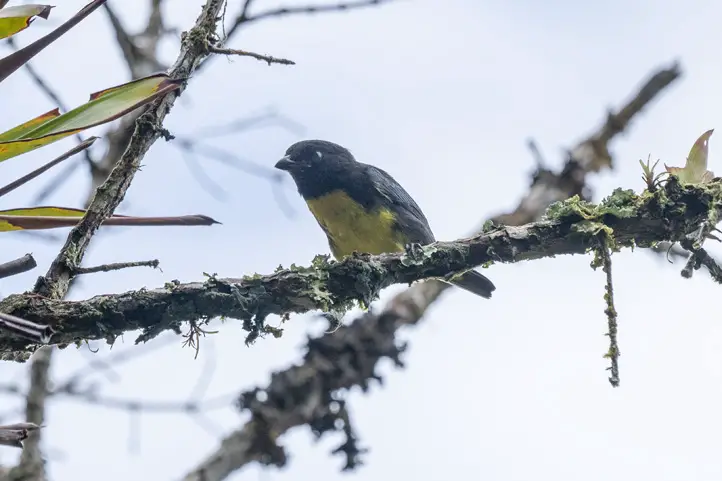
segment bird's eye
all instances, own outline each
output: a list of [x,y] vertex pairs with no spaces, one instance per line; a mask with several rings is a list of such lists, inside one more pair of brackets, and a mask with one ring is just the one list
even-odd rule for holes
[[319,159],[322,159],[323,157],[323,156],[322,152],[318,151],[315,152]]

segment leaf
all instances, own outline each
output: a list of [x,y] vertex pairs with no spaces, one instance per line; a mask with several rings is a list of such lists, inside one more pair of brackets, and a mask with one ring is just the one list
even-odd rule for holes
[[47,5],[28,4],[6,8],[0,10],[0,39],[9,37],[27,28],[36,16],[47,20],[53,6]]
[[680,182],[689,184],[704,183],[710,182],[714,177],[714,172],[707,170],[708,158],[709,140],[715,129],[711,129],[702,134],[695,142],[690,151],[683,168],[675,167],[670,167],[665,164],[665,168],[669,173],[678,177]]
[[[75,226],[87,211],[80,209],[50,206],[33,207],[4,210],[0,210],[0,232],[23,230],[40,230]],[[104,221],[103,226],[206,226],[220,223],[211,218],[203,215],[195,215],[160,217],[138,217],[119,215],[114,215]]]
[[93,0],[71,18],[48,34],[23,48],[1,59],[0,60],[0,83],[40,52],[76,25],[91,13],[107,1],[105,0]]
[[28,132],[51,119],[59,116],[60,112],[58,108],[56,108],[9,130],[1,134],[0,135],[0,142],[5,142],[21,138]]
[[61,115],[54,110],[35,118],[0,135],[0,157],[1,161],[20,155],[92,127],[112,121],[131,111],[152,101],[156,98],[178,88],[183,80],[171,80],[166,74],[156,74],[91,94],[89,102]]

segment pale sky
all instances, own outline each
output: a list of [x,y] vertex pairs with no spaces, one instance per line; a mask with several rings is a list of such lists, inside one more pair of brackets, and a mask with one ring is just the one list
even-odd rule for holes
[[[490,215],[513,208],[527,188],[534,165],[525,140],[534,136],[552,167],[561,166],[562,152],[600,125],[607,108],[620,106],[652,70],[680,59],[685,74],[612,145],[616,170],[590,179],[597,201],[617,187],[643,189],[638,159],[648,156],[680,166],[696,137],[720,124],[722,65],[719,53],[722,4],[711,1],[561,2],[450,0],[401,0],[385,7],[344,14],[272,20],[247,29],[231,46],[296,60],[295,67],[271,66],[245,58],[216,59],[191,84],[164,125],[179,136],[273,108],[306,128],[303,134],[272,127],[213,139],[209,142],[270,168],[290,144],[303,138],[321,138],[348,146],[359,160],[387,169],[419,202],[439,240],[459,238]],[[405,371],[383,364],[386,384],[367,395],[352,391],[349,406],[363,446],[370,447],[365,466],[349,476],[360,481],[406,477],[420,481],[454,480],[719,480],[722,418],[722,324],[716,315],[720,290],[704,272],[684,281],[681,268],[642,251],[613,256],[621,353],[621,387],[613,390],[608,383],[602,273],[589,269],[590,255],[494,266],[485,272],[498,286],[490,302],[455,289],[434,307],[419,327],[402,334],[410,343]],[[96,238],[85,264],[159,258],[163,272],[138,269],[87,277],[72,298],[201,279],[204,271],[226,276],[272,272],[277,265],[307,264],[315,254],[328,252],[326,240],[289,180],[282,189],[294,215],[285,215],[267,181],[200,157],[200,166],[231,194],[220,203],[202,190],[177,149],[159,140],[151,150],[128,195],[122,212],[143,215],[208,214],[224,224],[210,228],[123,229]],[[44,442],[53,480],[131,479],[176,480],[217,447],[218,440],[245,420],[231,408],[206,413],[218,430],[209,432],[189,417],[175,414],[145,414],[134,420],[125,413],[65,400],[51,403]],[[264,339],[247,349],[238,322],[215,323],[221,332],[204,340],[198,359],[175,338],[158,351],[116,369],[117,379],[97,376],[105,395],[127,399],[186,400],[202,376],[206,399],[267,383],[270,372],[299,360],[306,337],[325,327],[308,316],[292,316],[282,339]],[[98,11],[33,62],[71,104],[81,103],[93,92],[128,80],[103,11]],[[341,460],[328,456],[338,437],[312,444],[309,430],[301,427],[282,438],[291,457],[287,470],[250,468],[235,473],[231,480],[340,480]],[[3,130],[53,107],[21,71],[2,84]],[[29,273],[0,281],[2,295],[30,289],[61,246],[6,234],[5,260],[33,251],[40,267]],[[4,178],[12,180],[73,145],[68,140],[2,164]],[[69,348],[54,357],[53,373],[59,381],[94,358],[86,349]],[[187,30],[200,10],[201,0],[166,1],[168,23]],[[82,170],[48,203],[79,207],[88,186],[87,174]],[[26,205],[45,181],[39,180],[3,200],[6,207]],[[72,15],[86,0],[65,0],[51,12],[56,23]],[[130,25],[143,2],[110,0]],[[710,169],[718,172],[722,137],[711,136]],[[2,379],[23,379],[26,366],[3,364]],[[0,449],[0,463],[12,463],[19,452]],[[20,39],[22,45],[48,30],[31,28]],[[137,349],[130,333],[113,350]],[[178,44],[168,41],[163,50],[171,63]],[[259,10],[280,3],[257,0]],[[17,401],[3,397],[3,412]],[[379,305],[399,288],[386,290]],[[229,12],[237,11],[238,0],[230,2]]]

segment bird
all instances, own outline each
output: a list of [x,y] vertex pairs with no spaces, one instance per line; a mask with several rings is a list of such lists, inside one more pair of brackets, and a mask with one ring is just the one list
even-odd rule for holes
[[[293,179],[300,195],[326,235],[330,249],[335,259],[339,260],[356,252],[376,255],[404,251],[412,244],[427,245],[436,241],[425,215],[415,201],[392,176],[380,168],[357,161],[350,151],[342,146],[325,140],[304,140],[292,144],[274,167],[287,172]],[[488,278],[473,269],[449,279],[450,283],[484,298],[490,298],[496,287]]]

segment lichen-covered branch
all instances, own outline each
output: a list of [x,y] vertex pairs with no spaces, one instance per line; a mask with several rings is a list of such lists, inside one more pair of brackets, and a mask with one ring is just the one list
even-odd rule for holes
[[[477,236],[450,242],[439,242],[403,253],[377,255],[355,254],[338,263],[319,256],[311,267],[295,267],[267,275],[255,275],[237,279],[218,279],[210,276],[205,282],[187,283],[171,283],[160,289],[133,291],[121,294],[97,296],[84,301],[62,301],[30,294],[13,295],[0,302],[0,311],[32,321],[48,323],[56,330],[51,343],[62,344],[78,340],[109,339],[131,330],[143,329],[138,341],[146,341],[166,329],[178,330],[183,321],[200,321],[219,316],[241,319],[251,341],[264,332],[272,332],[263,321],[272,314],[284,316],[319,309],[323,310],[348,308],[358,301],[368,305],[382,289],[391,285],[431,278],[439,278],[483,264],[520,262],[565,254],[582,254],[596,247],[599,233],[608,235],[615,248],[652,245],[662,241],[681,241],[714,211],[716,215],[722,206],[722,180],[700,186],[682,186],[673,178],[662,189],[637,195],[630,191],[618,190],[598,205],[585,202],[576,197],[553,205],[548,211],[546,220],[521,226],[492,226]],[[4,335],[0,339],[0,351],[21,351],[32,347],[28,341]]]
[[608,331],[606,335],[609,339],[609,347],[605,357],[610,359],[611,366],[607,368],[610,372],[609,382],[614,387],[618,387],[620,382],[619,369],[619,358],[620,354],[617,335],[618,331],[617,313],[614,301],[614,296],[611,253],[610,244],[614,244],[612,240],[606,233],[601,233],[598,239],[599,245],[595,259],[591,265],[595,269],[600,266],[605,274],[605,292],[604,296],[605,308],[604,312],[607,318],[608,326]]

